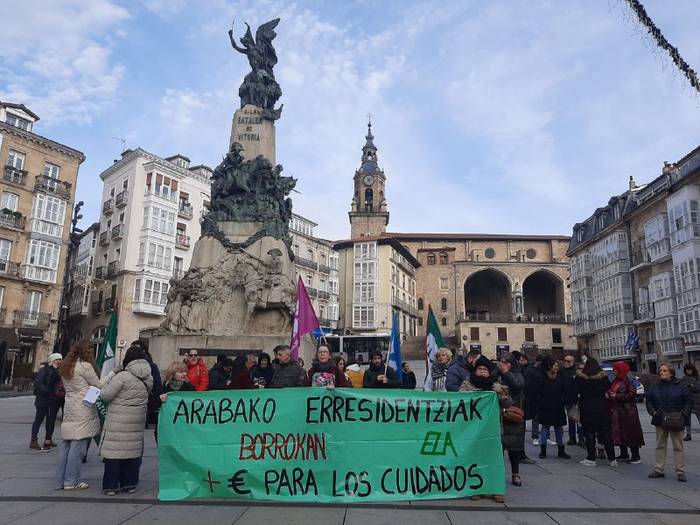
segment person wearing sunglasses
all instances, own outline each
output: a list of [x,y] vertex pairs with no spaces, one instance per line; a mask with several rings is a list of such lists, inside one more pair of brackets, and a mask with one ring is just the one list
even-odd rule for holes
[[188,380],[194,387],[196,391],[204,391],[208,390],[209,378],[207,366],[199,356],[197,350],[189,350],[184,361],[187,367],[187,376]]

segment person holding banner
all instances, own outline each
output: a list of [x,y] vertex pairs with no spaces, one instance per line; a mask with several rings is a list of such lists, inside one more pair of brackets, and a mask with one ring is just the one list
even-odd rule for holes
[[452,359],[452,353],[449,349],[442,347],[436,352],[436,361],[431,366],[430,382],[424,385],[424,390],[427,391],[442,392],[447,391],[446,386],[447,373],[451,365]]
[[348,361],[346,369],[346,373],[353,388],[363,388],[364,371],[363,371],[358,363],[356,358],[353,355]]
[[196,391],[207,391],[209,384],[209,376],[207,367],[203,360],[199,358],[197,350],[190,350],[185,360],[184,361],[187,366],[187,373],[189,382],[193,385]]
[[344,356],[336,356],[335,360],[336,366],[340,373],[342,373],[345,379],[346,387],[348,388],[352,388],[354,387],[349,376],[346,372],[346,362]]
[[383,364],[382,353],[378,350],[373,350],[370,354],[370,365],[363,377],[363,388],[400,388],[401,384],[395,371],[387,364]]
[[[194,391],[194,387],[188,382],[187,375],[187,366],[181,361],[174,361],[167,368],[161,391],[158,396],[159,401],[158,410],[167,401],[169,392]],[[158,444],[158,428],[157,424],[154,433],[155,440]]]
[[332,389],[336,387],[348,387],[344,374],[338,370],[332,358],[330,350],[327,345],[322,343],[317,349],[315,359],[307,374],[307,385],[314,387],[325,387],[328,389]]
[[150,364],[146,361],[142,347],[132,346],[127,350],[121,368],[115,368],[116,373],[104,386],[100,395],[101,399],[108,403],[106,416],[100,442],[99,451],[104,460],[103,490],[106,495],[116,495],[119,490],[131,493],[136,492],[144,445],[144,425],[148,399],[153,387]]
[[257,366],[252,370],[251,375],[255,386],[259,388],[265,388],[269,387],[273,374],[273,370],[270,357],[267,353],[262,352],[258,355]]
[[306,385],[306,373],[302,367],[295,361],[291,360],[291,347],[287,345],[279,345],[274,348],[274,355],[279,364],[274,370],[272,379],[270,383],[270,388],[303,387]]
[[83,402],[90,387],[100,387],[114,375],[113,371],[108,374],[103,381],[99,379],[95,362],[95,356],[90,342],[83,340],[73,346],[59,368],[59,372],[65,388],[65,404],[63,421],[61,427],[62,441],[59,448],[55,490],[83,490],[89,488],[87,483],[79,481],[81,475],[82,459],[86,454],[90,440],[99,433],[100,425],[95,405]]

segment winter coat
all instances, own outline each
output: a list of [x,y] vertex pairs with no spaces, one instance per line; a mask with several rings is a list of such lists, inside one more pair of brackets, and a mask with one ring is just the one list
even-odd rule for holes
[[189,383],[194,387],[196,391],[204,391],[208,390],[209,382],[209,377],[208,370],[204,362],[201,358],[198,358],[194,365],[190,364],[189,358],[184,360],[187,367],[187,375]]
[[317,364],[313,364],[307,373],[306,386],[327,386],[332,383],[336,387],[351,387],[346,378],[344,373],[337,369],[338,368],[334,365],[323,367],[326,370],[321,370]]
[[228,388],[227,382],[231,379],[222,366],[216,365],[210,369],[208,373],[208,390],[223,390]]
[[616,446],[639,447],[644,446],[644,440],[638,412],[635,400],[636,394],[636,388],[627,377],[622,381],[615,381],[608,392],[615,392],[615,397],[609,397],[607,401],[609,415],[610,419],[612,443]]
[[145,359],[137,359],[129,363],[125,369],[115,374],[103,388],[100,397],[108,404],[106,417],[100,441],[99,454],[106,459],[129,459],[142,457],[143,451],[143,442],[144,428],[148,398],[153,386],[150,365]]
[[273,376],[274,371],[271,365],[269,363],[266,368],[261,368],[258,366],[253,369],[251,373],[252,380],[255,385],[262,385],[267,388],[269,386]]
[[538,367],[532,365],[528,365],[522,369],[525,384],[524,387],[524,408],[527,420],[537,417],[537,412],[539,405],[539,392],[545,377],[544,372]]
[[[497,393],[501,412],[501,416],[500,421],[501,427],[502,445],[505,450],[520,451],[524,451],[524,443],[526,430],[524,421],[520,423],[513,423],[504,419],[502,416],[503,411],[510,406],[516,406],[521,409],[522,402],[518,399],[514,399],[510,394],[510,390],[507,385],[501,383],[504,393],[502,396]],[[469,380],[465,380],[458,391],[479,391]]]
[[693,405],[692,412],[696,414],[700,415],[700,379],[694,377],[684,376],[680,381],[687,388],[689,393],[693,400]]
[[567,418],[565,410],[565,402],[567,398],[565,383],[559,375],[552,380],[545,374],[544,378],[539,388],[538,393],[539,406],[537,410],[537,415],[539,423],[544,426],[562,427],[567,424]]
[[160,401],[159,396],[162,392],[162,380],[158,366],[154,363],[150,353],[145,353],[145,358],[151,369],[151,375],[153,379],[153,387],[148,401],[147,414],[147,424],[157,424],[157,417],[160,405]]
[[609,419],[607,401],[605,396],[610,386],[610,382],[605,371],[601,370],[592,376],[585,375],[582,371],[577,371],[576,376],[573,382],[573,399],[578,402],[580,414],[580,422],[583,427],[607,427],[609,424]]
[[[401,384],[394,369],[390,366],[386,367],[386,375],[385,372],[385,365],[383,364],[379,367],[374,369],[371,365],[365,372],[363,378],[363,388],[400,388]],[[378,376],[385,374],[387,379],[386,384],[377,380]]]
[[575,379],[578,371],[576,365],[571,366],[567,368],[568,367],[561,366],[558,373],[564,383],[566,395],[566,399],[565,403],[567,408],[573,405],[576,394],[574,384]]
[[448,369],[445,385],[446,387],[446,391],[450,391],[455,392],[460,390],[460,388],[464,381],[469,379],[472,368],[463,356],[457,356]]
[[269,386],[270,388],[301,387],[305,386],[306,380],[306,372],[299,364],[293,361],[284,364],[280,363],[274,371],[272,379]]
[[402,383],[402,388],[406,389],[415,390],[417,382],[415,374],[412,370],[409,372],[403,372]]
[[95,437],[99,433],[100,425],[95,406],[87,406],[83,400],[90,386],[101,387],[112,375],[108,375],[102,383],[91,364],[78,359],[75,364],[72,379],[63,379],[65,391],[65,400],[63,420],[61,426],[61,435],[63,440],[78,440]]
[[646,397],[646,406],[649,414],[653,416],[656,412],[660,411],[667,414],[674,412],[681,412],[685,417],[689,416],[692,410],[693,400],[686,386],[682,384],[679,379],[673,378],[670,380],[661,380],[651,387]]
[[348,365],[346,368],[346,373],[350,381],[353,388],[362,388],[363,386],[364,371],[356,364],[352,365]]
[[60,404],[61,398],[56,395],[58,386],[61,379],[56,368],[47,363],[41,367],[36,376],[34,383],[35,403],[35,407],[47,407]]
[[233,389],[252,389],[256,387],[253,382],[250,374],[248,370],[241,370],[237,372],[233,372],[231,378],[231,382],[228,388]]

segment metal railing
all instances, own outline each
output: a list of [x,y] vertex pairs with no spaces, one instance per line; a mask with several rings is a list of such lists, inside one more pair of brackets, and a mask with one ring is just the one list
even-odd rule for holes
[[55,194],[55,195],[65,199],[70,199],[71,195],[72,184],[44,175],[39,175],[36,177],[35,190]]
[[111,233],[111,237],[113,240],[120,239],[123,237],[124,233],[124,224],[119,224],[113,227],[112,228]]
[[483,322],[519,323],[536,324],[566,324],[571,323],[570,317],[560,314],[530,314],[516,315],[511,313],[499,312],[471,312],[467,313],[462,313],[457,316],[458,322],[476,321]]
[[98,279],[104,279],[106,276],[106,267],[102,266],[99,266],[95,268],[95,278]]
[[33,311],[14,310],[14,326],[29,327],[48,328],[50,321],[50,314]]
[[650,257],[647,249],[644,247],[638,251],[632,252],[631,257],[631,266],[633,267],[644,264],[650,263]]
[[107,278],[110,278],[116,276],[116,275],[119,270],[118,263],[118,261],[113,261],[108,263],[107,272]]
[[17,212],[12,212],[8,213],[4,211],[0,210],[0,226],[18,229],[24,229],[26,221],[25,217]]
[[100,233],[99,240],[99,245],[101,246],[105,246],[109,245],[110,239],[109,234],[110,236],[110,231],[105,231]]
[[316,298],[318,295],[318,291],[316,288],[310,287],[306,287],[307,292],[310,297]]
[[320,263],[318,265],[318,271],[322,273],[329,274],[330,274],[331,270],[332,270],[330,266]]
[[193,208],[191,204],[189,203],[180,203],[179,209],[178,212],[178,216],[188,219],[191,219],[193,216]]
[[393,256],[392,257],[391,255],[390,260],[402,268],[408,273],[413,276],[415,273],[415,268],[414,268],[407,263],[407,261],[401,259]]
[[7,260],[0,260],[0,275],[5,277],[18,278],[20,277],[20,263],[14,262]]
[[104,309],[106,312],[110,312],[114,310],[116,298],[114,297],[109,297],[104,300]]
[[320,290],[319,289],[318,294],[319,299],[326,299],[326,300],[330,298],[330,293],[326,291],[322,290]]
[[305,268],[316,270],[318,269],[318,265],[317,263],[313,261],[299,256],[295,256],[294,260],[294,264],[296,264]]
[[405,312],[413,316],[417,316],[418,314],[416,308],[404,301],[395,296],[392,296],[392,305]]
[[19,169],[9,165],[6,165],[3,174],[3,181],[18,185],[25,185],[27,171]]
[[117,194],[115,203],[116,207],[123,207],[127,205],[128,201],[128,192],[127,190],[123,190],[123,191],[118,194]]
[[112,200],[111,198],[106,201],[103,204],[102,210],[103,214],[108,215],[112,213],[113,211],[113,198]]
[[97,315],[103,312],[103,306],[102,301],[97,300],[99,301],[93,301],[92,304],[92,308],[91,308],[93,315]]
[[176,247],[181,248],[189,248],[190,246],[190,236],[185,235],[181,234],[177,234],[176,237]]

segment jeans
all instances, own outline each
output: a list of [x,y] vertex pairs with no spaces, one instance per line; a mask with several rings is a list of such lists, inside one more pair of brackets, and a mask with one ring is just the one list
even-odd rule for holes
[[673,447],[673,455],[675,464],[676,474],[685,474],[685,462],[684,447],[682,439],[683,437],[683,431],[667,431],[660,427],[656,427],[656,461],[655,470],[662,473],[665,467],[667,451],[667,440],[670,435]]
[[580,425],[573,419],[569,417],[568,420],[568,432],[570,441],[576,441],[578,434],[579,441],[583,437],[584,431]]
[[[692,418],[692,413],[689,417],[688,415],[688,423],[686,426],[686,434],[689,435],[691,434]],[[700,414],[695,414],[696,417],[699,423],[700,423]]]
[[139,474],[142,458],[121,459],[104,459],[104,471],[102,487],[104,491],[134,488],[137,486],[139,479]]
[[46,417],[45,436],[45,440],[50,441],[54,431],[59,405],[51,403],[47,406],[41,407],[36,407],[35,417],[32,426],[31,439],[35,441],[38,437],[40,426]]
[[587,460],[596,461],[596,435],[599,443],[600,443],[604,446],[608,460],[612,462],[615,458],[614,446],[612,444],[610,430],[610,426],[594,425],[587,425],[583,427],[586,438]]
[[82,465],[82,458],[86,451],[91,438],[86,438],[79,440],[63,440],[59,447],[59,454],[57,467],[55,489],[61,489],[67,486],[75,486],[79,481]]
[[531,435],[533,440],[538,439],[538,438],[540,431],[540,426],[537,418],[535,417],[534,417],[531,422]]
[[[550,426],[543,425],[541,429],[539,440],[540,446],[546,446],[548,440],[550,436]],[[564,446],[563,437],[563,427],[554,427],[554,430],[556,442],[559,447]]]

